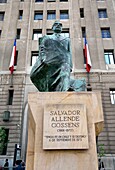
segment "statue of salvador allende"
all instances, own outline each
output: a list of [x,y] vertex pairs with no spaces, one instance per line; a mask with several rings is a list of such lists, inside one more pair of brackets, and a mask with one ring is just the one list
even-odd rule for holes
[[41,38],[41,41],[39,47],[39,55],[37,60],[31,71],[30,76],[31,80],[38,90],[42,92],[64,91],[85,91],[86,87],[86,83],[84,79],[78,80],[72,79],[70,78],[70,74],[72,70],[72,57],[70,43],[70,39],[61,35],[62,29],[62,23],[58,22],[60,21],[55,21],[52,27],[52,30],[55,32],[51,35],[46,35]]

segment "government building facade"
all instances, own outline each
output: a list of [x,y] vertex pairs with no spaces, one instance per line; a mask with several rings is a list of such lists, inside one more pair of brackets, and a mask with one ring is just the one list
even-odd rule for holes
[[[55,20],[61,21],[63,28],[62,35],[66,37],[70,37],[72,52],[73,69],[70,77],[77,79],[85,78],[87,85],[87,92],[91,91],[95,92],[100,91],[102,96],[102,103],[104,115],[104,125],[103,132],[98,136],[97,141],[98,145],[102,144],[105,152],[105,163],[108,168],[114,168],[115,150],[115,1],[113,0],[0,0],[0,127],[4,127],[6,134],[5,141],[9,140],[7,144],[1,152],[0,160],[4,161],[7,157],[12,163],[14,159],[14,153],[16,144],[21,150],[21,157],[24,161],[26,158],[27,136],[28,112],[28,93],[38,91],[31,82],[30,77],[30,72],[38,57],[39,49],[39,44],[40,38],[46,34],[52,34],[52,26]],[[86,36],[89,49],[92,66],[89,75],[85,69],[84,54],[84,40]],[[16,58],[13,75],[10,73],[9,68],[13,46],[16,37]]]

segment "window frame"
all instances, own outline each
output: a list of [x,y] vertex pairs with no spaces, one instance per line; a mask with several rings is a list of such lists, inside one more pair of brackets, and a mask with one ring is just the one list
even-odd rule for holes
[[105,62],[107,65],[110,64],[115,64],[114,51],[115,50],[104,50],[104,54]]
[[19,28],[17,28],[16,39],[19,40],[20,38],[21,33],[21,29]]
[[22,20],[23,16],[23,10],[19,10],[19,14],[18,19],[21,20]]
[[115,104],[115,88],[110,88],[110,100],[112,105]]
[[85,38],[86,36],[86,27],[81,27],[82,34],[82,38]]
[[68,20],[69,18],[69,10],[60,10],[60,20]]
[[13,101],[14,93],[14,89],[8,89],[8,100],[7,105],[13,105]]
[[[39,54],[39,52],[37,51],[31,51],[31,57],[30,66],[34,66],[34,65],[38,58]],[[34,60],[36,61],[33,61],[33,57],[35,57]]]
[[70,38],[70,35],[69,28],[63,28],[62,32],[61,33],[62,36],[66,38]]
[[56,10],[48,10],[47,13],[47,20],[55,20],[56,18]]
[[52,35],[53,34],[53,30],[51,29],[46,29],[46,34],[48,35]]
[[47,2],[56,2],[56,0],[47,0]]
[[[60,10],[60,20],[68,20],[69,18],[69,11],[67,10]],[[62,16],[63,13],[63,18]]]
[[107,11],[107,9],[98,9],[98,16],[101,20],[102,19],[108,18]]
[[0,14],[0,21],[4,21],[5,12],[3,11],[1,11]]
[[33,40],[40,40],[38,39],[42,37],[42,29],[33,29],[32,41]]
[[101,34],[102,38],[111,38],[111,34],[110,29],[109,27],[104,27],[106,28],[101,28]]
[[7,0],[0,0],[0,3],[7,3]]
[[35,0],[35,3],[39,3],[44,2],[44,0]]
[[0,37],[1,39],[2,30],[0,28]]
[[68,0],[60,0],[60,2],[68,2]]
[[80,18],[84,18],[84,8],[80,8]]
[[[60,20],[68,20],[69,18],[69,10],[60,10]],[[63,18],[62,16],[63,13]]]
[[43,20],[43,11],[34,11],[34,21]]

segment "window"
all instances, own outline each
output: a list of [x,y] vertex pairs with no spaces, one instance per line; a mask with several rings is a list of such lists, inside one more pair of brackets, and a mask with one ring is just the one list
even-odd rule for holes
[[68,10],[62,11],[61,9],[60,14],[60,19],[69,19],[69,17]]
[[70,37],[69,33],[69,29],[63,29],[61,34],[64,38],[65,37],[69,38]]
[[104,55],[106,64],[115,64],[114,51],[112,50],[104,50]]
[[33,31],[33,35],[32,39],[34,40],[38,40],[41,36],[42,38],[42,30],[40,29],[41,30],[37,29],[34,29]]
[[0,0],[0,3],[7,3],[7,0]]
[[60,0],[60,2],[68,2],[68,0]]
[[9,89],[8,104],[8,105],[12,105],[13,101],[13,96],[14,90],[13,89]]
[[43,2],[43,0],[35,0],[35,2]]
[[21,29],[17,29],[17,33],[16,38],[19,39],[20,39]]
[[22,20],[23,12],[23,10],[19,10],[19,15],[18,19]]
[[57,0],[48,0],[48,2],[55,2]]
[[102,39],[103,38],[111,38],[110,29],[111,28],[101,28]]
[[46,32],[47,35],[52,35],[53,34],[53,30],[49,29],[47,29]]
[[4,20],[4,16],[5,12],[0,12],[0,21],[3,21]]
[[98,9],[98,14],[99,18],[107,18],[107,13],[106,9]]
[[38,51],[32,51],[31,54],[31,61],[30,66],[33,66],[37,60],[38,58]]
[[111,88],[110,90],[110,94],[111,104],[115,104],[115,88]]
[[56,19],[56,11],[47,11],[47,18],[48,20],[52,20]]
[[80,28],[82,29],[82,38],[85,38],[86,36],[86,28],[84,27]]
[[[0,154],[2,155],[6,155],[7,150],[7,146],[9,133],[9,129],[1,128],[0,131],[1,141],[0,139],[0,144],[4,146],[3,147]],[[3,137],[2,139],[2,135],[3,133]]]
[[35,11],[34,14],[34,20],[43,20],[43,11]]
[[[63,29],[61,33],[62,36],[65,37],[70,37],[69,33],[69,29],[67,28],[65,29]],[[52,35],[53,33],[53,31],[51,29],[47,29],[46,32],[47,35]]]
[[80,8],[80,17],[83,18],[84,18],[84,8]]
[[0,39],[1,37],[2,29],[1,31],[0,29]]

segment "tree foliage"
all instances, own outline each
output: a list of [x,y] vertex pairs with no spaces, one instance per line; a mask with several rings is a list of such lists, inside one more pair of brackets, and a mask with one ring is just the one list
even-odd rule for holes
[[0,127],[0,154],[2,154],[4,148],[7,144],[6,139],[6,135],[7,137],[5,129],[2,127]]
[[105,153],[104,144],[100,144],[99,146],[98,144],[98,154],[100,158],[105,156]]

